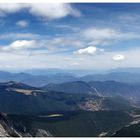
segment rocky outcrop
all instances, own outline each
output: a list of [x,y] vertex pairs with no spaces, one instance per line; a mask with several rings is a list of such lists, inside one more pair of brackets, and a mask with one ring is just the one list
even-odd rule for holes
[[0,137],[50,137],[52,136],[51,133],[45,130],[41,129],[34,129],[29,131],[31,132],[28,132],[26,127],[20,124],[17,129],[17,127],[14,127],[19,124],[15,124],[11,118],[6,114],[4,113],[0,113]]

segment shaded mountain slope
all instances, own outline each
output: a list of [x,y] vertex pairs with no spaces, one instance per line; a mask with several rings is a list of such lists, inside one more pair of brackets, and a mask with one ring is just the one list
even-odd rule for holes
[[[25,114],[36,113],[46,111],[52,111],[65,110],[69,111],[76,110],[89,110],[93,111],[102,110],[121,110],[133,108],[133,104],[131,104],[128,100],[124,99],[119,96],[109,97],[101,97],[96,95],[90,94],[85,94],[77,93],[79,94],[61,92],[53,91],[48,91],[31,87],[21,83],[12,83],[12,85],[10,81],[10,85],[9,83],[5,83],[0,85],[0,112],[12,113],[17,114]],[[111,107],[114,106],[114,108]]]
[[140,86],[138,85],[128,84],[119,82],[111,81],[103,81],[105,82],[96,81],[86,82],[77,81],[73,82],[70,82],[58,84],[49,84],[41,88],[43,89],[56,91],[68,93],[77,93],[91,94],[105,97],[112,96],[121,96],[128,99],[135,100],[140,100]]
[[30,128],[42,129],[50,132],[53,136],[58,136],[60,137],[65,136],[70,137],[74,137],[81,136],[79,137],[96,136],[100,136],[104,131],[105,135],[105,136],[109,136],[119,129],[131,122],[133,119],[129,114],[124,112],[125,111],[98,111],[94,112],[86,111],[78,111],[68,112],[62,111],[64,112],[52,112],[52,114],[56,113],[60,113],[64,115],[56,117],[46,117],[44,113],[44,117],[33,117],[25,116],[21,117],[20,115],[14,117],[18,122],[22,122],[26,127]]
[[43,87],[43,89],[51,90],[55,91],[66,92],[64,93],[69,93],[80,94],[78,93],[82,94],[80,93],[85,94],[90,94],[97,95],[97,94],[94,88],[90,88],[92,87],[87,83],[82,81],[77,81],[73,82],[69,82],[60,84],[49,84]]

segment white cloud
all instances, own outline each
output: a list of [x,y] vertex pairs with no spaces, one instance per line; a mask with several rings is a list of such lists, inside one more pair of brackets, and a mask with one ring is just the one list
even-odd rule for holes
[[53,38],[46,36],[39,35],[37,34],[23,33],[15,34],[17,33],[13,33],[9,34],[6,34],[0,35],[0,39],[10,39],[12,43],[7,45],[1,46],[1,50],[6,51],[11,51],[18,50],[17,54],[23,50],[23,52],[26,48],[26,50],[31,52],[32,50],[32,55],[34,51],[36,54],[41,51],[41,54],[44,50],[45,54],[47,50],[47,53],[55,53],[67,51],[71,51],[76,48],[83,48],[83,46],[84,46],[82,42],[74,39],[73,38],[63,37]]
[[8,13],[13,13],[18,12],[23,9],[26,9],[27,10],[32,14],[36,16],[38,16],[42,17],[46,19],[56,19],[65,17],[69,15],[76,16],[80,16],[81,14],[77,9],[73,8],[70,4],[64,3],[40,3],[42,4],[34,3],[30,3],[26,4],[20,3],[21,4],[15,3],[8,3],[4,4],[0,4],[0,15],[3,16],[7,14]]
[[132,23],[138,22],[140,19],[140,15],[138,14],[136,14],[132,13],[134,14],[128,13],[123,13],[120,15],[118,15],[118,20],[124,23],[129,24],[129,22],[132,26]]
[[37,47],[36,45],[36,41],[34,40],[19,40],[12,42],[10,45],[2,47],[2,50],[5,51],[19,50],[30,49]]
[[24,28],[28,26],[29,25],[28,21],[24,20],[21,20],[17,22],[16,25],[22,28]]
[[115,37],[120,35],[120,33],[119,32],[109,28],[104,28],[106,29],[102,28],[104,29],[96,28],[90,28],[86,29],[83,33],[83,34],[86,38],[95,39],[99,41],[101,39],[110,39],[115,38]]
[[17,12],[23,8],[25,6],[22,4],[14,3],[8,4],[10,3],[3,4],[5,3],[1,3],[0,6],[0,15],[3,16],[8,13],[13,13]]
[[122,32],[122,31],[110,28],[89,28],[83,31],[83,36],[85,36],[87,38],[94,39],[100,41],[104,40],[119,39],[125,39],[136,38],[140,38],[139,34],[134,33],[130,32]]
[[50,38],[52,37],[46,39],[44,38],[41,40],[39,40],[39,45],[43,47],[44,48],[48,49],[49,52],[54,53],[58,52],[71,51],[76,48],[82,48],[84,46],[82,42],[78,40],[74,39],[76,38],[62,37]]
[[99,49],[100,52],[104,52],[104,49]]
[[80,12],[77,10],[73,8],[72,8],[70,4],[58,3],[53,4],[49,3],[50,4],[29,4],[30,8],[30,12],[34,14],[35,15],[41,16],[46,18],[46,17],[50,19],[55,19],[60,18],[68,16],[66,15],[80,16]]
[[99,41],[107,39],[107,40],[116,39],[127,39],[134,38],[132,39],[136,38],[136,39],[140,38],[140,35],[136,33],[130,32],[122,32],[122,31],[110,28],[89,28],[83,31],[83,36],[85,36],[87,38],[94,39]]
[[74,53],[78,54],[82,55],[80,54],[89,55],[94,55],[96,53],[97,49],[97,48],[93,46],[89,46],[89,47],[82,49],[80,49]]
[[58,38],[54,38],[49,41],[49,45],[52,46],[68,46],[69,45],[77,47],[82,47],[83,46],[82,42],[73,38],[63,37],[56,37]]
[[[29,58],[29,53],[18,53],[6,51],[0,51],[0,65],[3,67],[0,69],[6,70],[7,65],[11,65],[12,63],[12,67],[8,69],[13,69],[19,69],[23,71],[23,69],[40,68],[52,68],[56,67],[65,68],[69,68],[88,69],[106,69],[122,67],[140,67],[140,64],[138,60],[140,59],[140,54],[139,56],[140,49],[132,49],[134,50],[129,50],[118,52],[105,52],[95,56],[94,59],[91,59],[91,57],[89,57],[78,56],[74,54],[58,54],[60,53],[54,54],[41,54],[45,52],[41,52],[39,55],[37,51],[37,55],[33,55],[30,57]],[[122,54],[125,56],[127,56],[127,60],[126,58],[125,61],[121,61],[121,63],[117,63],[116,61],[112,61],[111,57],[117,54]],[[76,62],[80,63],[80,65],[70,65]],[[64,60],[64,58],[71,58],[71,60],[69,61]]]
[[81,64],[79,62],[75,62],[70,65],[75,66],[77,66]]
[[97,40],[95,39],[96,40],[90,39],[93,40],[88,43],[90,45],[97,46],[98,45],[107,46],[112,44],[112,40],[108,40],[102,39],[99,40],[98,38]]
[[81,36],[90,41],[90,43],[88,44],[93,45],[108,45],[114,43],[118,41],[133,39],[140,39],[140,35],[138,33],[132,32],[123,32],[120,30],[109,28],[96,28],[90,27],[92,28],[88,28],[83,31],[82,30]]
[[4,34],[0,34],[0,39],[13,39],[11,40],[19,39],[23,39],[21,40],[26,39],[37,39],[41,38],[41,35],[37,34],[27,33],[8,33]]
[[117,61],[121,61],[125,59],[125,56],[121,54],[116,54],[118,55],[114,55],[112,58],[112,60]]
[[77,32],[81,30],[79,27],[75,27],[70,25],[60,24],[54,26],[55,28],[59,28],[72,31]]

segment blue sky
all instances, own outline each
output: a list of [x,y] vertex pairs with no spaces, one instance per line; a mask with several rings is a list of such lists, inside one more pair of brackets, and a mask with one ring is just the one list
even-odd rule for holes
[[108,69],[122,67],[140,67],[140,28],[140,4],[115,4],[79,3],[71,3],[33,4],[19,4],[14,3],[12,4],[1,4],[0,7],[0,69],[5,70],[19,70],[37,68],[52,68],[75,69]]

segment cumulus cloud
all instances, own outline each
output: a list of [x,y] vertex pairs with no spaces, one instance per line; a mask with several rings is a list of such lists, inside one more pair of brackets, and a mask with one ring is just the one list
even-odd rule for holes
[[72,7],[70,4],[58,3],[54,4],[48,3],[50,4],[29,4],[30,8],[30,10],[29,11],[35,15],[41,16],[46,18],[46,17],[50,19],[55,19],[60,18],[68,16],[66,15],[80,16],[80,12],[77,10],[73,8]]
[[125,59],[125,56],[121,54],[116,54],[118,55],[114,55],[112,58],[112,60],[117,61],[121,61]]
[[94,55],[96,53],[97,49],[97,48],[93,46],[89,46],[89,47],[81,49],[80,49],[73,53],[79,54],[82,55],[80,54],[89,55]]
[[4,4],[0,4],[0,15],[3,16],[9,13],[13,13],[18,12],[23,9],[26,9],[27,10],[32,14],[36,16],[38,16],[42,17],[46,19],[56,19],[65,17],[69,15],[75,16],[79,16],[81,15],[80,11],[79,11],[71,6],[70,4],[64,3],[40,3],[42,4],[34,3],[30,3],[26,4],[20,3],[22,4],[14,3],[8,3]]
[[24,20],[21,20],[17,22],[16,25],[22,28],[24,28],[28,26],[29,25],[28,21]]
[[[18,50],[17,54],[20,50],[20,54],[23,49],[24,52],[24,50],[32,52],[33,55],[35,53],[33,53],[34,51],[37,55],[37,52],[42,53],[44,50],[45,54],[47,50],[47,53],[55,53],[69,51],[71,52],[73,49],[78,48],[82,48],[84,46],[82,42],[71,38],[63,37],[53,38],[46,36],[39,35],[37,34],[23,33],[15,34],[17,33],[12,33],[10,34],[0,35],[0,39],[11,39],[11,41],[12,43],[2,46],[1,44],[1,50],[6,51],[11,51]],[[13,39],[13,43],[12,41]]]
[[34,40],[19,40],[12,42],[10,45],[2,47],[3,52],[4,51],[6,51],[17,50],[15,51],[20,50],[31,49],[36,47],[36,41]]

